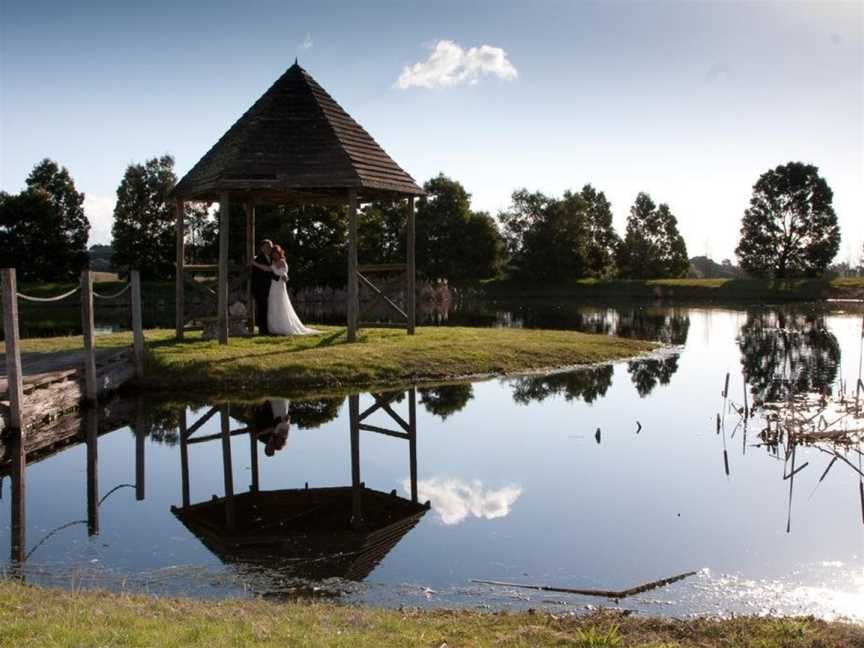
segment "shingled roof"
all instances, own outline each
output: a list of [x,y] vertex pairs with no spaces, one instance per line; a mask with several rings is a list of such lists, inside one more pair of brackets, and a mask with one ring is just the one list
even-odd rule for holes
[[295,62],[234,124],[180,181],[172,193],[181,199],[216,201],[224,190],[236,196],[246,195],[258,201],[293,202],[324,200],[345,201],[346,190],[354,188],[362,200],[424,194],[411,176],[398,166],[364,129],[302,68]]

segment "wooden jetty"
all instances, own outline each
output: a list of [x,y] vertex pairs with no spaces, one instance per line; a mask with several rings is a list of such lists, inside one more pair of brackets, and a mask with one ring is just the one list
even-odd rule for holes
[[[129,284],[113,295],[103,295],[94,291],[91,273],[86,270],[82,273],[79,287],[63,295],[48,298],[28,296],[17,291],[15,269],[2,269],[5,352],[0,364],[0,434],[24,432],[24,447],[32,446],[33,440],[25,438],[31,434],[42,436],[58,427],[53,422],[77,412],[84,401],[95,404],[98,400],[133,379],[143,375],[144,342],[141,309],[140,274],[132,270]],[[18,323],[18,300],[54,302],[81,290],[83,349],[50,353],[22,352]],[[131,310],[133,334],[133,346],[127,349],[97,349],[94,321],[94,298],[111,299],[119,296],[131,289]]]

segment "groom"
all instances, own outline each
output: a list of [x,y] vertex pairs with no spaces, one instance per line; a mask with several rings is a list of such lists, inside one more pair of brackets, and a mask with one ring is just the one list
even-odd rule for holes
[[[256,310],[256,319],[259,329],[259,335],[269,335],[268,322],[268,303],[271,281],[279,279],[272,271],[264,270],[254,264],[250,267],[252,271],[252,287]],[[255,263],[269,268],[271,264],[271,254],[274,246],[269,239],[263,239],[259,246],[259,254],[254,258]]]

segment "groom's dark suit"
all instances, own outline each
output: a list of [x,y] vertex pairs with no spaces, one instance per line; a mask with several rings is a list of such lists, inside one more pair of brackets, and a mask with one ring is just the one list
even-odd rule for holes
[[[277,275],[271,271],[262,270],[256,266],[252,267],[252,287],[256,308],[256,319],[259,329],[259,333],[265,335],[269,334],[268,321],[268,301],[271,282],[278,279]],[[263,254],[259,253],[255,258],[255,262],[263,265],[270,266],[271,262],[270,258]]]

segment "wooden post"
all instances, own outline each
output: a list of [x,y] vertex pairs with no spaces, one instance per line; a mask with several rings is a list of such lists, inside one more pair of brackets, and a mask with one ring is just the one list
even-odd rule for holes
[[358,259],[357,255],[358,239],[357,212],[358,207],[356,190],[351,189],[349,193],[349,233],[348,266],[347,307],[347,342],[355,342],[357,337],[359,310],[359,290],[357,274]]
[[144,426],[139,423],[136,427],[135,431],[136,437],[135,483],[136,501],[143,501],[146,495],[145,486],[145,462],[146,436]]
[[180,443],[181,465],[181,478],[182,504],[184,508],[190,506],[190,493],[189,472],[188,453],[187,438],[188,436],[186,418],[186,410],[184,405],[180,418],[179,427]]
[[259,476],[258,453],[258,432],[255,430],[250,430],[250,454],[251,474],[252,482],[250,486],[250,491],[255,492],[259,491]]
[[252,274],[250,266],[255,256],[255,207],[253,203],[245,203],[246,227],[246,258],[247,270],[249,274],[246,287],[247,326],[249,336],[254,335],[255,317],[255,306],[253,302],[253,297]]
[[348,396],[349,404],[349,418],[351,461],[352,493],[352,525],[356,528],[360,528],[363,522],[362,503],[362,485],[360,477],[359,426],[359,395],[355,394]]
[[416,504],[418,500],[418,490],[417,483],[418,479],[417,464],[417,440],[416,411],[416,389],[411,387],[408,391],[409,417],[409,463],[410,479],[411,501]]
[[26,557],[26,455],[24,437],[23,433],[11,434],[8,440],[10,446],[11,474],[12,490],[11,512],[11,562],[22,565]]
[[98,412],[94,406],[87,406],[85,413],[86,437],[87,515],[88,535],[93,536],[99,534],[99,513],[98,509],[99,503],[98,474]]
[[93,287],[92,276],[89,269],[85,269],[81,275],[82,332],[83,336],[84,356],[83,360],[85,377],[85,398],[91,405],[96,403],[98,395],[98,389],[96,373],[95,351],[95,329],[93,303]]
[[229,408],[228,404],[222,404],[220,408],[222,443],[224,487],[225,493],[226,515],[226,523],[229,529],[233,530],[235,521],[234,510],[234,498],[233,475],[231,448]]
[[175,277],[175,334],[178,341],[183,339],[185,324],[184,268],[185,264],[185,235],[184,202],[181,198],[176,200],[175,211],[176,246]]
[[133,337],[133,348],[136,370],[136,375],[139,379],[143,378],[144,372],[144,342],[140,274],[139,270],[131,270],[131,306]]
[[221,194],[220,205],[219,232],[219,254],[217,310],[218,320],[218,338],[220,344],[227,344],[229,339],[228,328],[229,321],[228,316],[228,268],[230,205],[229,194],[225,192]]
[[414,197],[409,195],[407,202],[406,247],[407,251],[406,286],[406,308],[408,317],[407,330],[408,334],[412,336],[415,332],[416,322],[416,281],[415,258],[415,220]]
[[2,282],[6,368],[10,406],[10,427],[19,433],[23,440],[24,433],[23,390],[23,376],[20,353],[20,342],[18,320],[17,289],[16,272],[14,268],[3,268],[2,273]]

